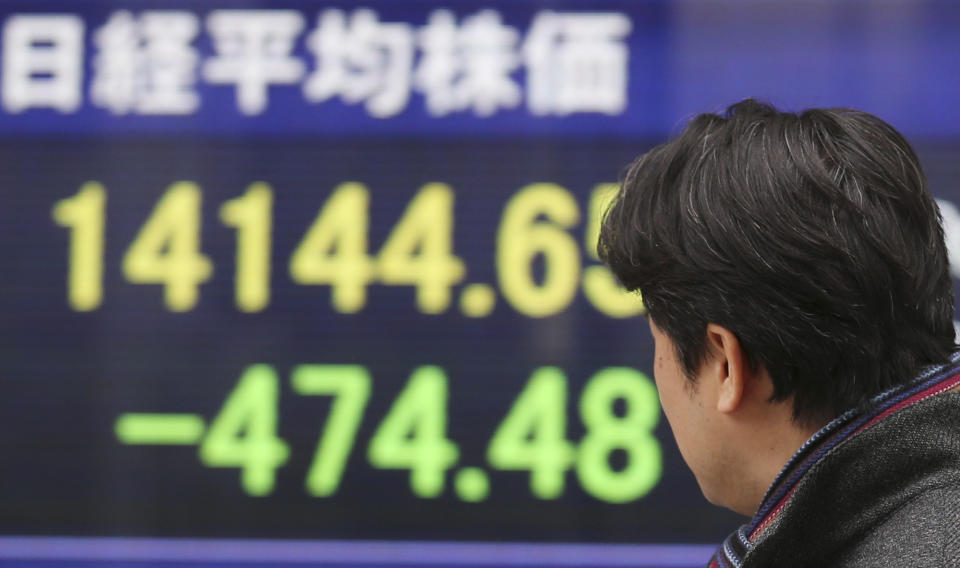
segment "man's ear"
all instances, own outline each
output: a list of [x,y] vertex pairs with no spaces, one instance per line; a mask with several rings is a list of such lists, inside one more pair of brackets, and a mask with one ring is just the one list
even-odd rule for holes
[[715,373],[714,378],[717,388],[716,404],[718,412],[729,413],[734,411],[740,406],[751,371],[746,361],[745,354],[737,337],[733,332],[722,326],[712,323],[707,326],[706,332],[709,355],[712,360],[711,366]]

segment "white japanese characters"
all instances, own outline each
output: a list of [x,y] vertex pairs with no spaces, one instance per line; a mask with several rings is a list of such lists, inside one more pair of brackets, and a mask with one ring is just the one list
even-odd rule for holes
[[381,23],[376,13],[370,10],[360,9],[347,16],[343,11],[331,9],[319,15],[317,26],[307,37],[307,48],[315,57],[315,69],[304,85],[304,95],[310,103],[320,103],[337,96],[347,104],[363,103],[370,116],[385,118],[398,114],[406,108],[409,99],[411,86],[411,70],[414,59],[414,32],[411,25],[403,23]]
[[628,51],[623,42],[631,29],[631,22],[623,13],[565,14],[544,11],[537,14],[523,50],[528,72],[528,107],[533,115],[565,115],[578,112],[595,112],[616,115],[624,111],[627,104],[627,77]]
[[52,108],[64,113],[76,112],[82,102],[81,86],[84,57],[84,22],[78,16],[66,14],[36,15],[17,14],[8,18],[3,25],[2,84],[2,104],[4,109],[11,113],[18,113],[31,108]]
[[199,31],[199,20],[193,13],[180,11],[158,11],[144,12],[137,19],[128,11],[118,11],[113,14],[105,25],[95,31],[93,41],[96,51],[92,61],[93,75],[90,88],[91,102],[116,114],[183,115],[194,113],[199,105],[199,97],[195,90],[199,54],[192,44]]
[[360,107],[370,116],[384,120],[404,113],[418,97],[427,114],[436,118],[465,113],[482,118],[518,108],[541,118],[579,113],[622,114],[627,108],[630,19],[625,13],[538,11],[526,33],[504,22],[500,13],[490,9],[459,17],[451,10],[435,9],[419,27],[407,22],[383,22],[375,11],[363,8],[354,10],[326,9],[317,14],[311,30],[303,13],[293,10],[215,10],[203,16],[183,10],[116,11],[91,31],[89,67],[85,78],[85,22],[77,14],[13,14],[4,21],[0,75],[0,104],[11,114],[43,108],[71,114],[83,108],[85,94],[90,105],[116,115],[191,115],[203,109],[204,97],[220,89],[233,89],[236,110],[246,117],[268,112],[272,93],[280,89],[297,89],[306,109],[332,103]]
[[282,10],[219,10],[211,13],[207,22],[209,31],[213,37],[218,55],[204,63],[204,78],[212,84],[235,84],[237,89],[237,106],[242,113],[249,115],[259,114],[266,108],[268,99],[268,87],[272,84],[298,84],[305,72],[304,62],[292,55],[295,40],[304,27],[304,21],[299,12]]
[[420,31],[420,44],[423,54],[416,72],[416,85],[425,96],[427,109],[433,116],[442,116],[453,112],[471,109],[479,116],[490,116],[499,109],[516,107],[521,99],[521,92],[511,75],[520,62],[517,52],[519,35],[516,29],[503,24],[497,12],[486,10],[465,19],[459,28],[451,11],[441,10],[433,13],[426,27]]

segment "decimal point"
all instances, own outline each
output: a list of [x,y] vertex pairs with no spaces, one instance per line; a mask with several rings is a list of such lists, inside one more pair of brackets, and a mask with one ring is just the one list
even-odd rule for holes
[[480,468],[472,467],[467,467],[459,470],[454,480],[455,490],[459,498],[468,502],[478,502],[486,499],[489,493],[489,480],[486,472]]
[[466,316],[474,318],[485,317],[491,313],[496,303],[496,297],[494,291],[490,285],[479,283],[467,285],[463,290],[460,297],[460,306],[461,310]]

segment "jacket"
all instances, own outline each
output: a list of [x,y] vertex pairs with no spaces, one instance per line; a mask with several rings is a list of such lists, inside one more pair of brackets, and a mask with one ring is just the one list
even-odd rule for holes
[[929,368],[917,378],[875,398],[868,409],[852,409],[820,430],[795,454],[768,491],[752,521],[729,536],[708,564],[711,568],[798,567],[960,567],[960,391],[960,355],[955,355],[950,364]]

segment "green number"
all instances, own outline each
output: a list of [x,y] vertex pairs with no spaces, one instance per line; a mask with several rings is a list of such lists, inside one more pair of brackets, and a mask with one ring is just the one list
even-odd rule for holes
[[355,365],[300,365],[294,369],[292,376],[293,389],[300,395],[330,395],[334,397],[328,420],[317,446],[313,461],[306,478],[306,487],[311,496],[332,496],[337,490],[371,391],[371,378],[364,367]]
[[278,380],[275,371],[269,366],[260,364],[248,367],[226,400],[220,412],[209,426],[208,434],[199,447],[200,461],[210,467],[238,467],[242,469],[241,482],[244,489],[249,495],[260,496],[269,494],[274,486],[275,470],[286,462],[289,456],[288,445],[276,435],[277,417]]
[[574,459],[574,448],[566,439],[566,379],[561,370],[554,367],[544,367],[536,370],[491,439],[486,458],[493,467],[504,470],[529,470],[531,491],[537,497],[543,499],[555,499],[564,493],[565,471],[572,466]]
[[394,402],[372,437],[368,449],[368,459],[374,467],[386,469],[409,469],[411,490],[420,497],[431,498],[440,495],[444,489],[445,472],[457,462],[459,455],[458,447],[446,437],[446,423],[447,379],[442,369],[432,366],[424,366],[416,369],[404,389]]
[[[612,367],[598,371],[587,384],[580,399],[580,413],[587,432],[580,445],[577,457],[576,471],[583,488],[594,497],[613,503],[622,503],[645,496],[658,482],[662,473],[662,458],[660,445],[652,432],[659,419],[658,396],[655,387],[643,373],[629,368]],[[610,452],[616,449],[625,450],[628,464],[620,471],[614,471],[609,462]],[[618,398],[626,402],[626,411],[623,416],[616,416],[613,405]]]

